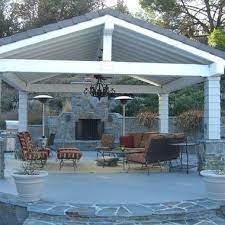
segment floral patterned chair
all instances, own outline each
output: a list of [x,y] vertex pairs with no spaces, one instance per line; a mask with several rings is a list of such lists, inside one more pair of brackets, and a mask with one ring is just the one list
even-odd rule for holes
[[21,146],[22,160],[26,161],[29,160],[36,160],[40,161],[43,166],[46,162],[50,153],[50,149],[46,148],[39,149],[32,141],[32,137],[30,133],[28,132],[20,132],[17,134]]

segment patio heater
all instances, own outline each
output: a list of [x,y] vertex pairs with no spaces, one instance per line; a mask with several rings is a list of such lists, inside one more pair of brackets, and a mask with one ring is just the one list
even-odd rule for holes
[[42,103],[42,147],[45,147],[47,143],[47,138],[45,136],[45,104],[46,104],[48,100],[52,99],[54,97],[47,95],[37,95],[39,96],[35,96],[34,99],[37,100]]
[[125,110],[126,102],[127,104],[128,100],[132,100],[134,98],[127,96],[118,96],[120,97],[116,97],[115,100],[120,100],[121,104],[122,104],[123,112],[123,130],[122,135],[125,136]]

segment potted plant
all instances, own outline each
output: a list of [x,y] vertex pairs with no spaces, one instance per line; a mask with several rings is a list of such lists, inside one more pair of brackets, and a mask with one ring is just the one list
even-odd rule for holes
[[24,162],[21,169],[15,172],[13,172],[12,176],[14,179],[19,197],[24,201],[28,202],[32,202],[40,200],[42,190],[44,181],[47,176],[48,176],[48,172],[40,170],[40,164],[36,161],[38,160],[30,160],[25,162]]
[[[212,167],[212,166],[207,165],[206,168],[199,173],[203,176],[203,178],[208,196],[209,199],[218,200],[225,200],[225,171],[223,165],[221,168],[221,164],[219,161],[217,164]],[[221,162],[223,162],[223,159],[221,159]],[[209,168],[214,168],[212,169],[207,169]]]

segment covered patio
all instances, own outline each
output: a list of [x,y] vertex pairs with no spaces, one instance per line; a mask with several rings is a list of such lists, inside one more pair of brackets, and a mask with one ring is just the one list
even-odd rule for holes
[[[224,74],[225,60],[225,53],[176,34],[170,31],[109,9],[105,9],[44,26],[8,37],[0,39],[0,78],[15,88],[19,91],[19,107],[18,111],[19,131],[28,131],[28,107],[29,93],[82,93],[88,85],[83,82],[88,77],[93,78],[93,75],[101,75],[106,78],[115,79],[126,76],[142,81],[143,85],[109,85],[119,94],[157,94],[159,102],[159,133],[170,133],[169,120],[169,94],[173,92],[195,84],[204,83],[204,140],[202,140],[204,149],[204,162],[211,161],[217,164],[218,160],[225,159],[225,142],[221,138],[221,123],[220,78]],[[201,177],[191,170],[189,175],[177,172],[169,173],[152,173],[149,177],[144,173],[80,173],[69,173],[49,172],[42,200],[32,204],[26,204],[15,196],[16,190],[11,176],[13,167],[7,164],[10,160],[6,159],[5,179],[0,179],[0,201],[5,207],[0,214],[0,220],[5,219],[5,224],[15,224],[15,220],[24,225],[41,224],[106,224],[110,225],[119,224],[224,224],[224,218],[216,212],[224,213],[219,202],[208,200]],[[71,76],[78,76],[82,79],[81,83],[65,83],[62,79]],[[2,168],[4,163],[1,159]]]
[[28,93],[82,93],[87,84],[74,84],[54,83],[54,79],[60,76],[76,75],[91,76],[98,74],[106,77],[109,75],[115,78],[123,76],[128,76],[144,82],[146,85],[109,85],[118,93],[147,94],[157,94],[159,98],[159,133],[169,133],[169,120],[168,99],[170,93],[192,85],[204,82],[204,102],[204,133],[207,159],[207,155],[216,160],[217,153],[221,154],[221,149],[225,144],[221,139],[220,77],[224,74],[225,60],[225,53],[193,41],[169,31],[112,10],[106,9],[41,27],[8,37],[0,39],[0,75],[3,80],[19,90],[19,131],[28,131]]

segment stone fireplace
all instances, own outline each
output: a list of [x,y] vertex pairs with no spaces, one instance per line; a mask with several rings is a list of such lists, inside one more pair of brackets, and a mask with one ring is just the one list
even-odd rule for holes
[[122,115],[115,113],[110,113],[110,108],[112,107],[113,101],[108,100],[108,98],[102,98],[100,101],[96,98],[91,97],[90,95],[78,94],[74,94],[71,100],[72,108],[72,112],[63,112],[58,116],[52,116],[48,118],[48,127],[50,133],[56,133],[55,142],[58,146],[67,146],[72,145],[77,147],[83,150],[88,150],[93,149],[99,142],[101,138],[103,133],[113,134],[117,143],[121,132],[122,122]]
[[80,119],[78,120],[80,121],[76,122],[75,127],[76,140],[97,140],[101,139],[101,137],[104,131],[104,122],[103,122],[99,119]]

